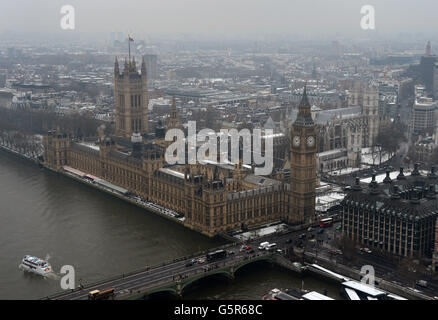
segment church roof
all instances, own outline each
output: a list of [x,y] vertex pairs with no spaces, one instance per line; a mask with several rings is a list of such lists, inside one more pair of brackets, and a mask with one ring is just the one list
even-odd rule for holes
[[[337,118],[342,118],[344,119],[361,116],[361,110],[360,106],[356,106],[358,107],[340,108],[336,109],[324,110],[316,112],[314,121],[318,124],[325,124]],[[298,116],[298,109],[292,109],[289,116],[290,121],[294,122]]]

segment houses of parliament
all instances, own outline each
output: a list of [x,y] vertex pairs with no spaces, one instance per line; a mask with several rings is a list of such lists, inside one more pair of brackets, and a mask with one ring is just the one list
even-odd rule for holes
[[310,105],[305,89],[299,108],[297,117],[290,129],[290,181],[279,180],[268,177],[255,175],[251,166],[244,166],[241,161],[235,164],[214,162],[191,164],[167,165],[164,159],[165,150],[169,142],[164,141],[166,130],[180,127],[175,101],[173,100],[170,117],[167,123],[156,128],[155,135],[148,135],[148,94],[146,78],[146,67],[143,60],[139,73],[134,59],[125,61],[123,72],[120,72],[119,63],[116,58],[114,72],[115,130],[114,135],[105,135],[101,129],[96,143],[92,145],[82,142],[58,130],[53,130],[44,136],[44,166],[60,173],[67,167],[75,169],[128,190],[134,195],[169,208],[184,216],[184,225],[209,236],[240,230],[246,230],[256,226],[280,220],[292,224],[313,222],[315,215],[316,157],[317,151],[316,126],[312,119]]

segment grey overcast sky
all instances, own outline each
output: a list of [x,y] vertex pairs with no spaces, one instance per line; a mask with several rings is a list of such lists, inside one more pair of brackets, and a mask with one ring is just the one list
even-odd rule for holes
[[114,32],[114,31],[141,35],[178,34],[182,33],[221,36],[230,36],[254,34],[297,34],[318,35],[322,33],[348,33],[363,32],[360,27],[361,7],[368,4],[373,5],[376,11],[376,31],[384,34],[406,32],[412,33],[421,32],[431,33],[438,28],[438,1],[434,0],[0,0],[0,32],[8,31],[27,32],[60,32],[61,7],[68,4],[73,5],[76,12],[76,31],[89,33]]

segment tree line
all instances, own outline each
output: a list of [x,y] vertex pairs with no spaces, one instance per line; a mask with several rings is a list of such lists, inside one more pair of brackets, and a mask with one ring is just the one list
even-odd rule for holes
[[9,109],[0,107],[0,130],[3,132],[8,132],[17,131],[22,133],[31,135],[40,134],[44,134],[48,131],[54,129],[58,129],[66,133],[71,134],[79,139],[89,137],[97,136],[97,128],[104,123],[99,120],[78,114],[66,115],[55,113],[48,111],[37,111],[30,109]]

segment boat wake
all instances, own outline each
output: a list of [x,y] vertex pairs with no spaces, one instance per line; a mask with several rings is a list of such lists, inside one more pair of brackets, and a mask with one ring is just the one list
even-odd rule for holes
[[31,274],[35,274],[33,275],[39,276],[45,279],[60,280],[61,276],[55,273],[52,268],[48,262],[50,258],[50,254],[46,254],[45,260],[29,255],[25,255],[20,265],[19,264],[19,269],[23,271],[26,275]]
[[45,279],[56,280],[56,281],[60,279],[61,277],[61,275],[54,273],[56,272],[52,272],[45,274],[37,274],[33,272],[28,270],[21,264],[18,266],[19,270],[23,271],[26,276]]

